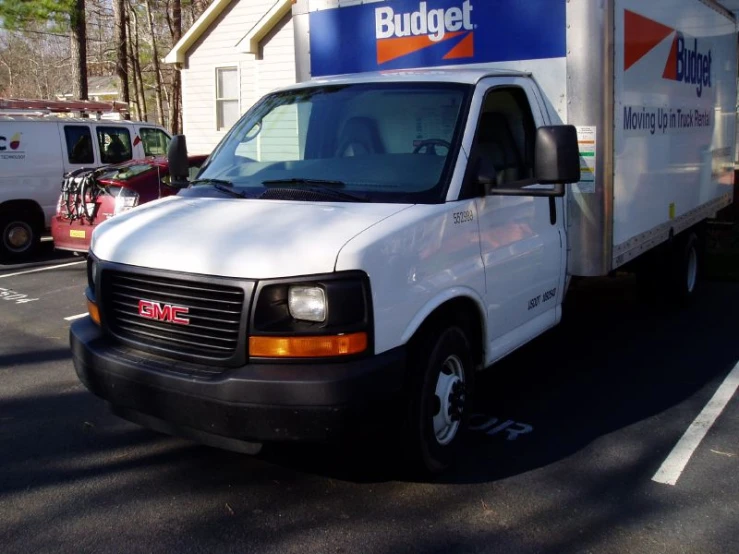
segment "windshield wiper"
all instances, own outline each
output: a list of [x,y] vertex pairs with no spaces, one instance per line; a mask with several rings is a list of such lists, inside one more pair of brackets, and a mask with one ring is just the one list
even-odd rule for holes
[[229,181],[220,179],[199,179],[191,182],[191,185],[209,185],[221,192],[230,196],[240,198],[248,198],[248,196],[238,191],[233,188],[233,183]]
[[210,178],[206,178],[202,179],[197,179],[190,182],[191,185],[196,185],[200,184],[211,185],[219,184],[224,186],[233,187],[233,183],[230,181],[222,179]]
[[[336,180],[313,179],[303,178],[287,178],[283,179],[267,180],[262,182],[262,185],[268,188],[296,185],[308,185],[304,188],[320,192],[328,196],[332,196],[358,202],[368,202],[369,198],[336,189],[346,187],[346,182]],[[298,186],[294,188],[303,188]]]
[[263,185],[268,187],[273,186],[296,184],[319,185],[330,187],[344,187],[347,185],[343,181],[335,180],[312,179],[304,178],[287,178],[283,179],[267,180],[262,182]]

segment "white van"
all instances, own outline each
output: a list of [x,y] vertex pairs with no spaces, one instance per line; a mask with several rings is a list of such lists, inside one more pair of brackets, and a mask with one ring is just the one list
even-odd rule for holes
[[84,167],[96,167],[154,155],[165,155],[171,136],[159,126],[141,122],[64,118],[33,118],[21,117],[0,117],[0,260],[4,261],[27,256],[36,248],[43,230],[49,227],[51,218],[55,212],[62,178],[65,172]]

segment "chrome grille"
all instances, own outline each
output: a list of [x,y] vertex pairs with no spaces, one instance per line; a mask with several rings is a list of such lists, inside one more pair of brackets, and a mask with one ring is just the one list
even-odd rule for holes
[[[227,359],[233,356],[239,344],[245,293],[242,288],[211,281],[193,281],[165,276],[107,270],[102,273],[102,288],[104,299],[104,322],[112,333],[120,338],[178,353],[189,353],[210,358]],[[187,308],[188,312],[185,317],[190,321],[186,326],[171,322],[145,318],[139,314],[139,304],[142,300],[165,306],[175,306]]]

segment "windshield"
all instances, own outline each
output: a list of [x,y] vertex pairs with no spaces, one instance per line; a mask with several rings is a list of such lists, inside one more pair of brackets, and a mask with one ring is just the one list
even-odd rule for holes
[[312,87],[269,95],[241,119],[219,145],[199,174],[194,189],[212,179],[227,183],[246,197],[280,197],[275,188],[286,189],[283,199],[307,199],[294,189],[314,190],[320,187],[341,191],[343,199],[359,198],[376,202],[436,203],[443,201],[460,139],[464,109],[472,88],[467,85],[439,83],[391,83]]
[[154,165],[146,163],[140,163],[110,168],[98,176],[98,180],[111,180],[126,181],[138,176],[150,170],[154,169]]

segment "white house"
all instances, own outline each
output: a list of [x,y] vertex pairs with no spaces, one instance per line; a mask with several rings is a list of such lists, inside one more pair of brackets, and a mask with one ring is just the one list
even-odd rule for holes
[[295,44],[293,31],[292,0],[215,0],[163,60],[167,63],[179,64],[182,70],[183,110],[184,132],[186,136],[190,153],[210,153],[234,122],[265,93],[278,87],[294,83],[296,79]]

